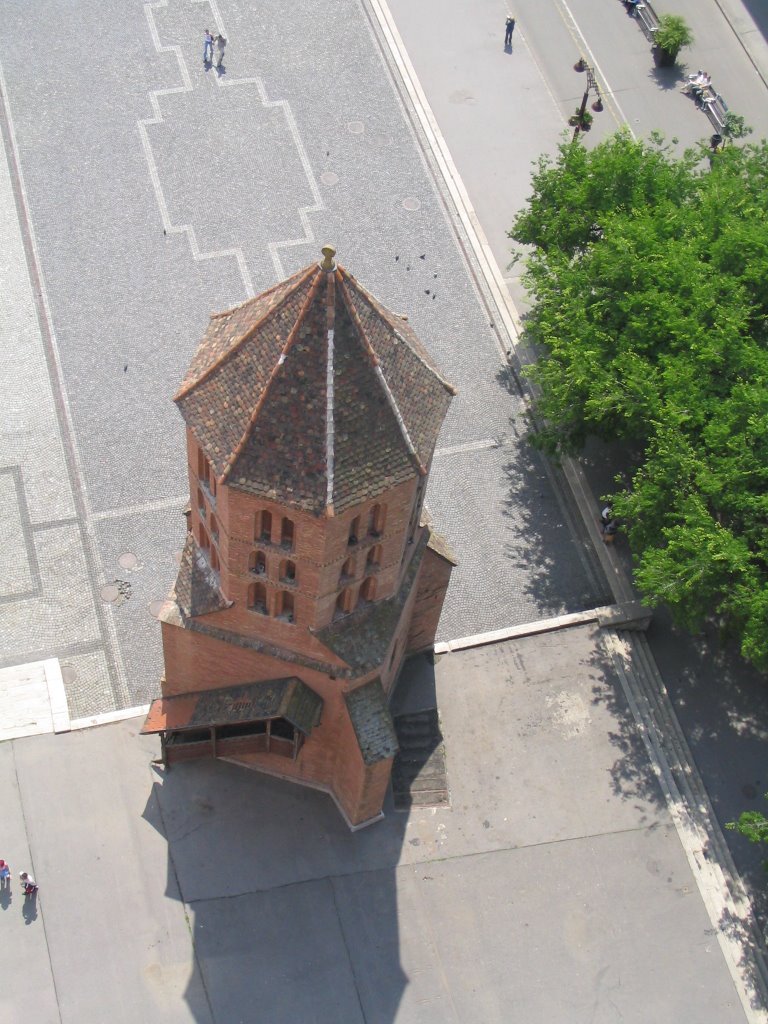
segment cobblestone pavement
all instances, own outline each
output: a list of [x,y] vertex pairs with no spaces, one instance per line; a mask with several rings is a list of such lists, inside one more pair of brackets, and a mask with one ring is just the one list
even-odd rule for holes
[[[34,41],[3,56],[4,138],[8,162],[0,167],[3,289],[0,328],[7,356],[2,373],[0,479],[4,541],[0,599],[1,666],[58,656],[73,719],[146,703],[156,694],[161,665],[159,628],[151,612],[171,587],[184,530],[185,472],[182,424],[170,400],[212,311],[230,306],[317,258],[321,243],[332,239],[343,263],[392,309],[405,311],[446,376],[460,388],[439,443],[428,500],[433,517],[452,542],[460,561],[445,609],[441,640],[598,605],[607,599],[583,541],[568,526],[556,480],[521,440],[522,400],[499,371],[508,340],[471,257],[458,219],[379,46],[367,9],[352,1],[329,5],[305,0],[290,9],[274,0],[254,6],[238,0],[79,4],[71,31],[62,31],[59,3],[7,4],[6,34]],[[224,68],[204,70],[200,41],[206,25],[230,38]]]

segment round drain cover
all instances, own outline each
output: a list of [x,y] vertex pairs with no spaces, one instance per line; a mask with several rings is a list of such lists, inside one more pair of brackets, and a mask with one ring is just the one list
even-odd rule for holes
[[355,134],[360,134],[364,133],[365,129],[364,123],[358,120],[354,120],[347,123],[347,128],[350,133]]
[[139,563],[138,557],[134,554],[130,552],[125,552],[118,557],[118,564],[122,569],[129,570],[135,569]]
[[114,603],[120,595],[119,589],[117,585],[113,583],[111,583],[102,587],[100,591],[100,597],[104,603]]
[[328,171],[321,174],[320,179],[321,183],[327,186],[331,186],[336,184],[339,180],[338,175],[333,172]]
[[406,210],[411,211],[418,211],[421,207],[421,203],[417,198],[413,197],[408,197],[402,201],[402,205]]

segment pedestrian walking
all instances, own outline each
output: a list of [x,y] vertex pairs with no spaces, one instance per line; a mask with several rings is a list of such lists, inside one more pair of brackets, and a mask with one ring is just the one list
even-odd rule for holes
[[24,894],[28,897],[33,895],[37,892],[39,887],[32,875],[29,872],[23,871],[20,874],[20,880]]
[[223,65],[224,54],[227,41],[223,35],[220,34],[215,37],[217,52],[216,67],[220,69]]
[[0,859],[0,891],[10,890],[10,869],[8,864],[2,859]]
[[209,29],[206,29],[204,33],[204,40],[203,63],[205,64],[212,63],[213,59],[213,48],[214,38]]
[[505,48],[511,48],[512,44],[512,37],[515,26],[515,17],[507,16],[506,23],[505,40],[504,42]]

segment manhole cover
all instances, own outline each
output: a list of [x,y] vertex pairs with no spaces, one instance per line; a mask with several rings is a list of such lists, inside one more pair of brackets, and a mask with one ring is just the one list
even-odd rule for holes
[[62,665],[61,668],[62,679],[65,684],[72,684],[78,677],[76,669],[70,665]]
[[321,174],[320,180],[323,185],[330,186],[335,185],[339,180],[338,175],[333,172],[328,171]]
[[364,133],[365,129],[364,123],[361,121],[355,120],[347,123],[347,128],[350,133],[355,134],[360,134]]
[[402,205],[406,210],[411,211],[418,211],[421,207],[421,203],[417,198],[413,197],[408,197],[402,201]]
[[149,603],[149,608],[150,614],[155,618],[159,618],[159,617],[163,610],[169,602],[165,600],[155,600]]
[[133,552],[125,552],[118,557],[118,564],[122,569],[129,570],[135,569],[139,563],[138,557]]
[[130,583],[126,581],[116,580],[103,586],[100,591],[100,595],[103,602],[112,604],[118,606],[122,604],[130,598],[132,591],[132,587]]

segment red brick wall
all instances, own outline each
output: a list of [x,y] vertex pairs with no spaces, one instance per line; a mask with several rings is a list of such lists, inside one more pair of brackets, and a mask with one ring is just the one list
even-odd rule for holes
[[453,565],[428,548],[425,552],[417,583],[414,607],[407,643],[407,654],[411,655],[433,647],[438,624]]

